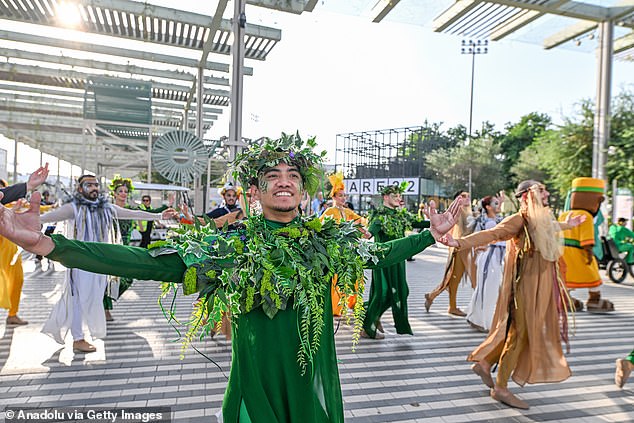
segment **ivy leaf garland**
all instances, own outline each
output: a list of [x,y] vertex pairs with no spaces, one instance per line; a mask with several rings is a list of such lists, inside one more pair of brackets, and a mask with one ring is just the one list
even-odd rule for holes
[[[276,229],[268,226],[262,215],[248,217],[236,231],[222,232],[211,226],[182,228],[153,254],[176,249],[188,267],[183,280],[184,294],[199,292],[183,343],[185,349],[197,334],[202,337],[209,333],[226,312],[236,315],[260,308],[270,319],[290,305],[298,311],[298,331],[300,342],[297,359],[302,375],[313,362],[313,358],[319,347],[325,318],[330,318],[330,314],[325,312],[325,304],[333,276],[338,275],[336,284],[345,297],[355,295],[357,300],[354,312],[353,350],[358,341],[364,316],[363,299],[364,286],[363,267],[366,262],[378,262],[377,254],[381,253],[375,245],[361,240],[361,233],[354,222],[335,223],[331,218],[322,222],[317,218],[298,218],[286,226]],[[168,320],[173,320],[173,306],[169,312]],[[173,290],[178,284],[171,284]]]
[[370,225],[378,223],[380,226],[383,233],[391,239],[394,239],[403,237],[405,232],[412,230],[412,222],[418,219],[405,208],[393,209],[388,209],[387,207],[381,206],[376,209],[371,211],[369,215],[369,219]]

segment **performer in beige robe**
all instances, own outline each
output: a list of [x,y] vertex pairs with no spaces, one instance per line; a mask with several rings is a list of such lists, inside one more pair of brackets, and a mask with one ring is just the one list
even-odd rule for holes
[[[470,281],[471,287],[475,289],[476,274],[475,264],[475,260],[471,249],[463,249],[458,251],[450,247],[447,262],[443,279],[435,289],[425,295],[425,308],[428,313],[436,297],[446,290],[448,292],[449,302],[448,314],[464,318],[467,314],[457,307],[457,293],[460,282],[465,275]],[[454,227],[451,232],[452,237],[457,239],[468,235],[472,233],[475,225],[475,220],[472,215],[469,193],[460,190],[453,198],[462,197],[466,199],[465,204],[462,209],[460,218]]]
[[[585,219],[578,216],[558,224],[547,206],[548,192],[543,185],[535,181],[523,181],[518,187],[516,195],[520,200],[521,208],[519,212],[506,218],[495,227],[457,240],[448,235],[440,241],[447,245],[462,250],[503,240],[507,241],[503,283],[498,300],[492,326],[487,339],[469,355],[468,360],[476,362],[471,368],[491,390],[491,395],[494,399],[512,407],[528,409],[528,404],[513,395],[506,387],[510,376],[520,387],[527,383],[560,382],[572,375],[562,351],[561,341],[567,343],[566,311],[561,300],[566,294],[566,288],[559,274],[558,261],[562,255],[563,245],[559,237],[559,231],[577,226]],[[498,363],[497,377],[494,383],[490,373],[491,365]]]

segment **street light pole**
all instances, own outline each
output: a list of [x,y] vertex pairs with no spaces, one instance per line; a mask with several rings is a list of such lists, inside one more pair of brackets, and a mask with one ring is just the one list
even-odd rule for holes
[[474,93],[475,60],[475,55],[480,54],[488,54],[488,40],[476,40],[478,41],[470,40],[462,40],[461,47],[461,54],[469,54],[472,56],[471,71],[470,105],[469,112],[469,138],[471,138],[472,130],[473,105]]
[[[473,107],[474,91],[475,61],[475,54],[488,54],[488,40],[462,40],[461,45],[461,54],[468,54],[472,55],[471,68],[470,104],[469,111],[468,142],[470,142],[472,134]],[[469,177],[468,186],[469,197],[471,198],[472,194],[472,170],[470,166],[468,176]]]

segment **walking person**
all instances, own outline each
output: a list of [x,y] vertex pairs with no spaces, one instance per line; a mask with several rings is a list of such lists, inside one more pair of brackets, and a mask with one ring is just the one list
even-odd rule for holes
[[[70,330],[73,340],[73,351],[78,352],[93,352],[97,349],[85,339],[86,335],[84,328],[88,329],[88,334],[94,338],[104,338],[106,334],[106,319],[103,302],[108,280],[106,276],[78,269],[69,269],[67,273],[62,290],[62,296],[54,306],[48,319],[45,323],[42,332],[52,337],[56,342],[63,344],[67,334]],[[166,210],[163,215],[128,209],[111,204],[101,192],[99,183],[94,175],[85,174],[79,177],[75,194],[72,201],[56,209],[42,215],[40,219],[41,223],[57,222],[71,220],[69,228],[71,238],[83,241],[112,243],[116,219],[137,219],[152,220],[167,219],[176,213],[172,210]]]
[[[391,308],[397,334],[413,334],[408,318],[408,303],[409,289],[406,278],[406,266],[405,261],[410,255],[400,262],[388,267],[373,269],[372,274],[372,279],[370,287],[369,299],[366,305],[366,313],[361,336],[373,339],[381,339],[385,338],[383,326],[380,320],[382,315]],[[420,220],[401,207],[402,195],[406,188],[406,184],[400,185],[389,185],[381,191],[383,201],[382,205],[370,214],[368,231],[373,235],[376,242],[386,242],[404,237],[406,230],[410,230],[414,227],[421,228],[429,228],[429,221]],[[450,212],[459,213],[455,207]]]
[[[465,275],[470,279],[472,288],[475,288],[475,270],[473,254],[470,249],[461,249],[459,252],[450,247],[446,267],[443,279],[435,289],[425,295],[425,308],[428,313],[437,296],[446,291],[448,292],[449,302],[448,314],[459,317],[465,317],[466,313],[457,307],[457,293],[459,285]],[[469,193],[460,191],[454,195],[454,199],[461,197],[464,201],[459,220],[452,230],[452,236],[455,238],[463,237],[472,233],[475,224],[475,220],[472,215]]]
[[[506,246],[506,241],[498,241],[482,248],[476,259],[476,287],[472,295],[467,311],[466,321],[474,328],[483,332],[488,332],[491,326],[499,292],[503,277],[504,261]],[[497,225],[503,218],[499,215],[501,202],[498,197],[486,196],[481,200],[480,215],[476,220],[475,227],[475,232],[491,229]]]
[[[562,298],[568,294],[559,271],[559,260],[563,254],[560,231],[578,226],[586,219],[581,216],[574,216],[563,222],[557,223],[548,206],[549,193],[543,184],[532,180],[520,182],[515,194],[520,202],[520,211],[508,217],[493,228],[475,233],[464,238],[454,239],[448,234],[441,242],[459,251],[508,239],[504,270],[504,277],[491,329],[487,338],[468,356],[468,360],[476,363],[471,368],[491,390],[491,398],[515,408],[528,409],[529,405],[508,391],[508,381],[511,377],[520,386],[529,383],[560,382],[572,375],[561,347],[562,340],[568,345],[567,316]],[[490,372],[493,364],[497,364],[497,376],[494,382]]]

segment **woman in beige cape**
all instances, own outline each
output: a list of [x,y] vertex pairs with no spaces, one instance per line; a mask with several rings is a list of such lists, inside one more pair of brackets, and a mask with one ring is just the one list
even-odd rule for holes
[[[491,329],[486,340],[469,355],[468,360],[476,362],[471,368],[491,390],[491,397],[511,407],[529,409],[528,404],[513,395],[507,388],[509,376],[522,387],[525,383],[558,382],[567,379],[571,374],[562,350],[561,342],[567,342],[566,311],[560,298],[567,293],[559,274],[558,262],[562,251],[562,245],[559,239],[559,231],[579,225],[583,220],[574,218],[558,225],[547,206],[549,194],[543,184],[530,180],[519,184],[516,195],[520,202],[520,211],[506,218],[494,228],[455,240],[449,235],[440,240],[447,245],[462,250],[507,239],[503,281]],[[498,374],[494,384],[490,372],[491,366],[494,362],[498,364]]]

